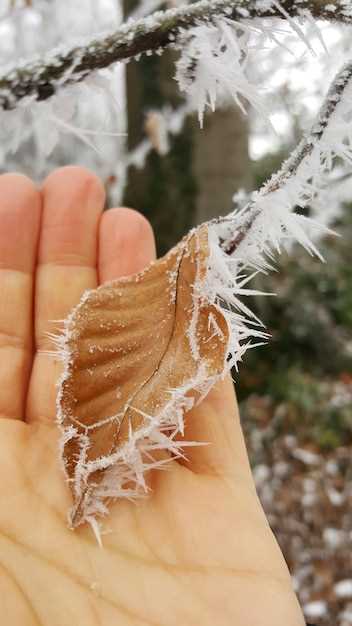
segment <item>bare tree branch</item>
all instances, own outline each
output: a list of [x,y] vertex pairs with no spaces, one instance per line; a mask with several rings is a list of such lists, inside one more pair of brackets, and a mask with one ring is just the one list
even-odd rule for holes
[[79,82],[94,71],[108,67],[114,63],[131,59],[141,54],[160,50],[176,44],[183,32],[200,23],[213,22],[217,17],[226,16],[236,21],[256,17],[284,17],[284,12],[290,16],[298,16],[308,10],[316,18],[352,23],[352,10],[349,0],[283,0],[280,4],[273,0],[202,0],[191,5],[167,11],[161,11],[138,21],[127,23],[110,35],[91,41],[84,45],[74,47],[69,50],[53,52],[43,58],[12,68],[0,77],[0,108],[7,110],[15,109],[23,100],[29,97],[37,101],[46,100],[56,93],[59,87]]

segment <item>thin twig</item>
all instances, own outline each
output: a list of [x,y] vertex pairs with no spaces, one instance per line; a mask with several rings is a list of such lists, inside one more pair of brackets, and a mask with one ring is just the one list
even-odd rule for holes
[[38,101],[46,100],[55,94],[60,87],[81,81],[94,71],[107,67],[119,61],[125,61],[144,53],[159,51],[176,44],[179,38],[185,31],[201,23],[211,22],[220,16],[226,16],[237,21],[254,17],[283,17],[282,10],[291,16],[298,16],[308,9],[315,18],[352,23],[352,13],[350,4],[343,0],[283,0],[280,5],[261,0],[202,0],[188,6],[155,13],[138,21],[128,22],[113,33],[68,50],[59,50],[50,53],[45,57],[12,68],[0,77],[0,108],[7,110],[15,109],[24,99],[29,97]]

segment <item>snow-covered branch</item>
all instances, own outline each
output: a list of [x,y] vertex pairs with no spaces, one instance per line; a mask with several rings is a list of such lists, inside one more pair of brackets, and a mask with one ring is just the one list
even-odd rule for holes
[[[222,246],[227,254],[233,255],[251,232],[256,221],[264,210],[277,203],[292,210],[296,206],[305,207],[315,196],[322,184],[323,178],[332,168],[334,159],[338,158],[351,162],[351,145],[347,111],[343,110],[344,101],[348,100],[345,92],[351,87],[352,77],[352,62],[343,67],[334,79],[319,113],[317,120],[307,136],[303,138],[297,148],[290,156],[279,171],[268,181],[256,195],[253,201],[246,207],[241,216],[241,227],[237,229],[235,236],[231,235],[230,229],[228,236],[223,238]],[[339,114],[336,120],[333,119],[340,108]]]
[[62,48],[50,53],[45,57],[8,69],[0,78],[0,108],[7,110],[15,109],[23,100],[31,99],[39,101],[48,100],[60,87],[81,81],[96,70],[108,67],[117,62],[132,59],[144,53],[160,52],[167,47],[176,45],[180,37],[184,37],[185,31],[203,23],[211,23],[224,16],[237,21],[254,17],[303,17],[308,12],[316,18],[352,23],[352,11],[351,4],[345,0],[285,0],[279,4],[276,0],[202,0],[193,4],[166,11],[160,11],[138,21],[130,21],[111,34],[85,42],[70,49]]

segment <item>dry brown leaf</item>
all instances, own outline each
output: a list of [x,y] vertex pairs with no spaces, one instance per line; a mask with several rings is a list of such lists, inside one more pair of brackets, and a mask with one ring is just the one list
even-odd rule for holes
[[166,155],[169,150],[169,142],[165,119],[162,113],[155,111],[151,111],[147,113],[144,125],[144,129],[153,147],[159,155]]
[[219,308],[208,303],[200,291],[207,272],[209,254],[207,228],[203,226],[189,235],[175,248],[162,259],[151,265],[143,272],[130,278],[114,281],[86,294],[67,321],[64,346],[66,368],[60,384],[58,399],[58,411],[63,433],[63,460],[75,503],[70,517],[72,526],[76,526],[102,512],[106,512],[104,505],[106,498],[133,495],[143,483],[143,442],[165,440],[165,426],[177,424],[181,414],[201,392],[205,384],[223,373],[226,361],[229,333],[227,323]]

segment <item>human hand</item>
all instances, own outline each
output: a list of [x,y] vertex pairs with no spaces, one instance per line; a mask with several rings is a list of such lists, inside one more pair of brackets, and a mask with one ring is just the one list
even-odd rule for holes
[[62,366],[45,352],[52,349],[46,333],[54,330],[51,320],[63,319],[85,291],[103,282],[141,270],[156,255],[151,227],[141,215],[128,209],[113,209],[102,214],[105,193],[96,176],[78,167],[66,167],[50,175],[39,192],[29,180],[17,174],[0,176],[0,477],[0,599],[2,623],[10,626],[302,626],[304,622],[282,554],[273,537],[256,494],[242,434],[232,383],[229,379],[215,387],[201,405],[186,416],[186,439],[212,442],[209,446],[187,449],[188,462],[170,461],[167,471],[155,471],[150,477],[152,494],[137,503],[116,502],[104,522],[103,549],[98,546],[90,528],[82,526],[71,532],[65,520],[71,497],[57,456],[58,429],[55,423],[55,384]]

